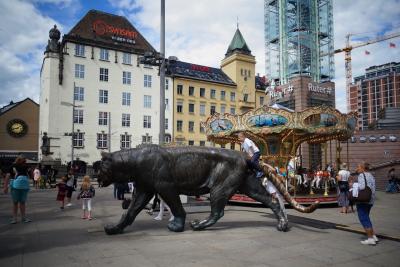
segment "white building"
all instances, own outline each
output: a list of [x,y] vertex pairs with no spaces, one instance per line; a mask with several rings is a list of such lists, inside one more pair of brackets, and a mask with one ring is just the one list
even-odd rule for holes
[[[98,11],[90,10],[59,43],[60,32],[55,28],[50,31],[50,39],[44,57],[41,73],[40,118],[40,139],[45,132],[50,139],[50,155],[39,155],[40,159],[60,161],[62,165],[72,160],[72,154],[74,159],[80,159],[90,165],[101,158],[101,151],[115,151],[127,148],[132,148],[142,143],[158,143],[159,123],[160,82],[158,67],[145,66],[139,63],[139,57],[147,51],[156,51],[132,25],[126,18]],[[167,86],[172,82],[167,80],[166,98],[169,103],[166,107],[166,136],[172,136],[172,86]],[[72,131],[74,133],[72,149]]]

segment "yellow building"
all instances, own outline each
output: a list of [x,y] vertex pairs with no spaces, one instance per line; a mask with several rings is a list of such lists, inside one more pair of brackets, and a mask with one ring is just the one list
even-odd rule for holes
[[[264,104],[263,103],[264,90],[261,77],[255,76],[255,58],[251,52],[238,28],[221,63],[221,68],[215,68],[188,63],[180,61],[169,61],[168,74],[173,80],[173,102],[174,142],[187,145],[212,146],[213,144],[207,142],[205,133],[201,126],[201,122],[206,120],[206,118],[216,112],[223,114],[224,113],[239,114]],[[234,149],[235,145],[231,144],[229,148]]]

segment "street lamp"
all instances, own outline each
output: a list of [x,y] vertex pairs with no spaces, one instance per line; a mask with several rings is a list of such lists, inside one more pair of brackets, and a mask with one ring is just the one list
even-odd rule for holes
[[164,142],[165,134],[165,60],[166,62],[165,55],[165,0],[161,0],[161,16],[160,39],[160,53],[156,53],[155,51],[151,51],[145,52],[143,57],[140,57],[140,63],[143,64],[155,66],[159,66],[160,76],[160,113],[159,136],[159,143],[161,146]]
[[[72,131],[70,135],[71,135],[71,166],[72,168],[74,157],[74,116],[75,108],[84,107],[81,105],[75,105],[75,100],[74,91],[73,93],[73,103],[71,103],[63,101],[60,102],[61,105],[66,106],[72,107]],[[74,89],[75,91],[75,82],[74,84]]]

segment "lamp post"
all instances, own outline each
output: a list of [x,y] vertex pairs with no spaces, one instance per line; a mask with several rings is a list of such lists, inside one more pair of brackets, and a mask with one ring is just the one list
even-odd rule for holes
[[72,103],[61,101],[60,104],[64,106],[68,106],[72,107],[72,132],[69,134],[67,135],[71,135],[71,168],[73,163],[74,157],[74,118],[75,108],[78,107],[84,107],[81,105],[75,105],[75,81],[74,83],[73,100],[73,102]]
[[160,76],[160,112],[159,135],[159,143],[161,146],[164,142],[165,136],[165,70],[166,66],[165,51],[165,0],[161,0],[161,16],[160,39],[160,53],[156,53],[155,51],[149,51],[144,53],[144,56],[139,59],[140,63],[143,64],[155,66],[159,66]]

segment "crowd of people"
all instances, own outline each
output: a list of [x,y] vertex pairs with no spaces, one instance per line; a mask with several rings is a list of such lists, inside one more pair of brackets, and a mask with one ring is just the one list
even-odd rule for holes
[[[352,173],[348,170],[348,166],[344,163],[340,165],[340,169],[336,176],[338,188],[338,203],[340,207],[340,212],[346,214],[354,211],[353,204],[355,204],[359,220],[365,231],[367,236],[366,240],[361,241],[362,244],[369,245],[376,245],[379,240],[376,236],[370,217],[370,213],[375,201],[375,179],[370,170],[370,164],[363,162],[358,165],[356,172]],[[30,169],[24,158],[18,156],[13,165],[12,170],[8,172],[5,178],[4,189],[4,193],[10,192],[13,205],[11,224],[17,223],[18,215],[19,210],[22,223],[27,223],[32,221],[26,215],[26,204],[30,187]],[[254,179],[259,179],[262,184],[269,193],[273,201],[278,201],[286,217],[284,201],[281,195],[274,185],[266,178],[259,164],[260,153],[258,147],[249,139],[242,134],[239,134],[239,138],[242,143],[242,150],[247,154],[249,168],[255,172]],[[66,175],[60,178],[60,182],[56,184],[57,190],[56,200],[60,203],[61,210],[72,205],[71,201],[73,192],[77,190],[77,178],[72,167]],[[95,190],[91,182],[90,176],[84,176],[76,198],[82,202],[82,219],[92,220],[92,212],[92,200],[95,196]],[[162,221],[165,209],[169,210],[170,220],[174,220],[174,216],[168,206],[160,197],[156,195],[151,208],[148,213],[152,215],[159,204],[159,214],[153,219]],[[134,193],[134,183],[130,184],[114,184],[114,198],[120,200],[125,200],[124,193]],[[387,192],[393,192],[392,188],[399,189],[399,182],[395,175],[395,169],[393,168],[388,172],[389,183]],[[41,174],[39,165],[32,171],[33,183],[35,188],[40,188],[40,180]],[[370,195],[365,199],[360,199],[367,192]],[[54,171],[51,175],[55,175]]]

